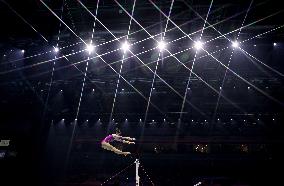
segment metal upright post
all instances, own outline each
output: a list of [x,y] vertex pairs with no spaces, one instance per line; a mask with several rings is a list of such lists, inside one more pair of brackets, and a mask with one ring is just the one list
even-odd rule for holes
[[139,176],[139,172],[138,174],[139,168],[139,164],[140,164],[138,159],[135,160],[136,168],[136,186],[139,186],[139,178],[140,180]]

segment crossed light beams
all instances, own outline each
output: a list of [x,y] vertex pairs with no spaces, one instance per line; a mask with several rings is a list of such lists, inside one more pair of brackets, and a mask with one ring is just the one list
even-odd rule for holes
[[[204,83],[215,92],[218,94],[219,94],[219,91],[217,90],[205,81],[202,78],[192,71],[191,71],[196,77]],[[181,62],[177,57],[173,56],[171,52],[170,51],[166,49],[167,52],[174,58],[183,66],[187,69],[190,70],[190,69]],[[141,25],[139,22],[138,23],[134,17],[133,19],[146,33],[157,42],[157,40],[156,40],[152,37],[151,36],[151,34],[142,26]],[[201,113],[202,113],[201,111],[190,102],[187,100],[185,101],[193,107],[193,108]],[[222,96],[222,97],[237,108],[239,107],[236,105],[223,95]],[[128,15],[129,16],[131,15],[126,11],[124,7],[115,0],[114,0]],[[180,93],[176,92],[174,92],[178,95],[183,99],[183,97]],[[162,11],[161,13],[166,17],[166,16]],[[169,21],[171,21],[172,22],[170,18],[169,17]],[[175,26],[177,26],[176,23]],[[162,80],[161,77],[160,79]],[[203,115],[205,115],[204,113]]]
[[[242,44],[251,40],[255,38],[259,37],[263,35],[274,31],[284,27],[284,25],[282,25],[267,31],[259,34],[247,39],[240,42],[240,44]],[[231,46],[228,46],[212,52],[210,53],[213,54],[220,52],[229,48]],[[174,56],[192,49],[191,47],[177,52],[172,55]],[[34,75],[28,77],[36,77],[50,72],[51,71],[48,71],[40,73]],[[136,54],[137,56],[151,51],[152,50],[156,48],[157,47],[144,51],[140,52],[141,53]],[[69,65],[57,68],[55,71],[64,69],[69,67],[73,64],[71,64]],[[82,50],[80,51],[71,53],[66,55],[67,57],[84,51],[86,50]],[[119,50],[121,49],[117,49],[100,55],[101,56],[103,56]],[[83,60],[72,63],[75,65],[88,61],[86,60]],[[13,69],[13,70],[3,72],[1,73],[0,71],[0,75],[15,71],[17,70]],[[136,68],[125,72],[126,73],[131,71],[145,66],[146,65],[141,65],[137,67]],[[204,55],[199,57],[196,59],[201,59],[210,55],[206,54]],[[149,65],[158,61],[157,59],[146,64],[147,65]],[[122,60],[119,60],[109,63],[111,65],[119,62]],[[53,59],[52,60],[48,60],[40,63],[44,63],[49,62],[55,60]],[[172,56],[169,55],[167,56],[162,58],[162,59],[166,59]],[[192,62],[194,60],[190,60],[184,63],[185,64]],[[90,60],[93,59],[97,58],[97,56],[90,58]],[[126,58],[125,59],[125,60],[133,57],[135,56],[131,56]],[[280,76],[282,76],[284,75],[277,71]],[[235,29],[237,30],[233,30],[232,32],[239,30],[240,29]],[[63,57],[59,57],[56,59],[62,58],[65,56],[61,56]],[[31,66],[35,66],[37,64],[35,64]],[[272,68],[268,66],[267,66],[267,68]],[[266,65],[263,63],[262,61],[263,65]],[[101,67],[99,68],[103,68],[105,67]],[[213,39],[209,40],[212,41],[212,40]],[[274,71],[276,71],[275,68]],[[172,42],[167,42],[170,43]]]
[[[232,60],[233,55],[235,50],[235,48],[239,48],[239,44],[238,39],[241,32],[241,29],[240,29],[237,35],[236,40],[232,42],[232,41],[225,36],[223,37],[233,43],[232,44],[233,49],[230,55],[230,56],[227,66],[228,68],[226,68],[224,76],[222,80],[221,88],[220,92],[222,92],[223,87],[225,83],[226,78],[228,70],[228,69]],[[219,93],[218,97],[214,112],[213,114],[212,121],[215,121],[216,118],[215,118],[217,114],[218,106],[219,108],[220,99],[220,95]],[[244,24],[253,2],[253,0],[251,0],[251,1],[248,8],[244,18],[242,22],[241,26],[242,28]],[[222,34],[222,33],[218,31],[214,26],[213,29],[217,31],[221,36]]]
[[[93,12],[90,12],[88,8],[79,0],[77,0],[90,14],[91,15],[108,31],[116,40],[118,38],[96,17],[91,13]],[[173,91],[179,96],[182,98],[183,98],[183,96],[171,86],[162,78],[157,74],[155,75],[164,83]],[[130,50],[128,51],[135,57],[147,68],[153,73],[155,72],[149,67],[136,55]],[[197,111],[202,115],[206,115],[204,113],[191,103],[188,101],[186,102],[189,104]],[[133,20],[140,25],[140,27],[144,29],[136,20],[136,19],[132,17]],[[122,7],[124,10],[125,11],[129,14],[130,17],[131,15]],[[153,36],[149,34],[148,34],[152,39],[153,37]],[[118,2],[116,0],[114,1]]]
[[[76,0],[96,19],[115,39],[117,39],[116,36],[113,35],[111,31],[110,31],[88,10],[80,0]],[[191,73],[193,73],[202,81],[213,90],[217,93],[219,94],[219,92],[210,85],[203,80],[203,79],[193,72]],[[133,18],[134,21],[147,33],[150,37],[151,38],[155,40],[152,35],[150,35],[144,27],[143,27]],[[169,85],[161,78],[157,75],[162,81],[163,82],[167,84],[173,91],[181,97],[183,98],[178,92]],[[232,104],[236,107],[238,108],[238,106],[231,102],[229,99],[222,95],[223,98]],[[131,17],[127,11],[115,0],[116,3]],[[202,113],[201,111],[189,102],[187,101],[190,105],[201,113]],[[135,55],[130,51],[137,59],[145,65],[141,59]],[[184,66],[180,61],[167,50],[171,55],[172,56],[176,59]],[[153,72],[147,65],[146,67],[152,72]],[[208,55],[212,56],[211,54],[207,52]],[[180,29],[175,23],[174,25]],[[167,16],[163,14],[165,17]],[[187,69],[189,68],[185,66]],[[189,37],[188,35],[185,36]],[[169,20],[172,22],[170,19]],[[237,30],[239,30],[238,28]]]
[[[137,89],[122,76],[120,77],[130,86],[141,96],[146,100],[148,99]],[[118,75],[119,73],[109,64],[95,51],[93,52],[108,66]],[[84,40],[78,36],[67,24],[67,27],[74,35],[79,37],[81,41],[82,40]],[[157,106],[152,103],[151,104],[152,106],[156,108],[159,112],[163,113]],[[55,14],[56,15],[46,4],[44,4],[48,10],[52,12],[52,14]],[[66,26],[66,24],[57,16],[55,17]],[[87,61],[91,59],[92,58],[84,60],[85,61]],[[41,1],[43,0],[39,0],[43,3],[45,3]],[[84,42],[85,44],[85,41]]]
[[[244,11],[243,11],[234,15],[222,20],[214,24],[211,26],[219,24],[225,21],[229,20],[234,17],[241,15]],[[263,20],[275,15],[281,12],[282,11],[279,11],[275,13],[263,18],[263,19],[256,21],[250,24],[245,26],[246,27]],[[30,56],[23,58],[25,59],[29,58],[34,57],[52,52],[53,51],[49,51],[33,55],[29,57]],[[81,43],[82,42],[78,42],[73,44],[59,48],[59,50],[61,50],[65,48],[71,47]],[[116,39],[115,39],[103,43],[96,46],[97,47],[111,42],[116,41]],[[182,26],[193,21],[198,18],[195,18],[195,19],[188,21],[178,26]],[[168,43],[174,42],[181,39],[186,37],[187,36],[183,36],[183,37],[176,39]],[[226,35],[232,33],[238,30],[239,29],[236,29],[224,35]],[[132,33],[130,34],[133,34],[139,32],[144,29],[141,29]],[[137,43],[141,42],[145,40],[150,39],[150,37],[137,42],[135,43]],[[194,32],[190,34],[189,35],[195,34],[201,30],[198,30]],[[149,28],[154,25],[159,24],[160,23],[156,23],[145,28]],[[176,29],[178,27],[174,27],[168,30],[169,31]],[[213,11],[214,12],[226,6],[223,6]],[[9,62],[13,62],[21,60],[22,59],[17,59]],[[265,3],[260,3],[255,6],[258,6],[263,4]],[[213,39],[208,41],[205,43],[212,41],[216,39]],[[162,34],[160,33],[155,35],[153,36],[156,36]],[[76,52],[72,54],[77,54],[77,52]],[[180,15],[178,14],[173,17]],[[118,39],[124,37],[126,36],[123,36]],[[205,29],[209,28],[211,27],[207,27]],[[216,38],[217,40],[220,36]],[[7,63],[3,63],[1,64],[5,64]],[[22,16],[21,19],[23,19]],[[25,22],[27,21],[25,20],[24,20]]]
[[185,101],[187,97],[188,91],[189,86],[193,70],[197,55],[198,51],[203,48],[202,37],[204,30],[206,24],[205,24],[207,20],[210,13],[211,8],[213,3],[213,0],[211,0],[211,2],[208,9],[207,13],[206,18],[202,27],[202,30],[200,35],[199,40],[194,43],[194,46],[196,50],[195,53],[193,60],[193,62],[191,66],[189,77],[186,86],[184,96],[181,106],[180,115],[179,114],[178,126],[175,135],[174,143],[177,144],[179,134],[180,130],[179,129],[181,125],[182,117],[182,115],[184,111]]
[[[132,9],[131,15],[129,23],[128,28],[126,39],[124,43],[122,43],[122,46],[123,54],[119,71],[119,74],[117,80],[115,92],[113,100],[111,112],[109,120],[110,123],[112,120],[113,114],[115,106],[117,95],[118,90],[120,82],[121,75],[123,67],[124,61],[126,60],[124,60],[126,53],[126,52],[130,50],[130,45],[128,43],[128,39],[131,27],[132,19],[134,13],[136,2],[136,0],[134,0],[133,4]],[[108,129],[107,133],[109,131],[109,127]],[[97,15],[94,16],[97,17]]]
[[[27,21],[15,10],[10,6],[7,2],[3,1],[15,14],[19,17],[28,25],[38,34],[44,39],[44,41],[48,43],[48,40],[39,32]],[[73,65],[76,69],[82,73],[83,73],[76,65],[72,64],[69,66]],[[67,57],[65,56],[67,55],[64,55],[60,58],[64,58],[68,61],[69,61]],[[50,61],[54,61],[54,64],[57,59],[57,57],[55,57],[54,60],[47,60]],[[19,69],[18,67],[17,69],[12,70],[8,71],[9,72],[15,71]],[[1,73],[0,71],[0,75],[3,74],[7,73],[8,72],[7,71],[3,73],[3,72]],[[56,48],[58,45],[55,47],[56,46],[51,46],[55,49],[53,50],[56,50]],[[52,78],[53,76],[53,72],[56,70],[52,69]],[[24,68],[20,68],[21,69],[27,69],[23,67]],[[39,64],[34,64],[37,65]],[[60,25],[61,27],[61,24]],[[58,38],[59,40],[59,37]]]
[[[47,60],[21,68],[14,69],[2,72],[0,72],[0,75],[6,74],[12,72],[29,68],[49,62],[59,59],[71,56],[71,55],[75,55],[84,51],[86,49],[68,54],[64,55],[66,56],[57,57],[57,59],[53,59]],[[280,25],[280,26],[259,34],[247,39],[240,42],[240,44],[247,42],[253,39],[282,28],[284,27],[284,25]],[[64,69],[69,67],[74,64],[75,65],[88,61],[86,60],[83,60],[79,61],[69,65],[57,68],[55,71]],[[174,56],[192,49],[191,47],[177,52],[172,55]],[[30,76],[28,77],[36,77],[50,72],[52,71],[48,71],[40,73]],[[211,54],[213,54],[229,48],[229,46],[228,46],[221,49],[211,52]],[[121,49],[115,49],[115,50],[104,53],[105,54],[101,54],[98,56],[103,56],[119,50]],[[143,51],[135,55],[140,55],[151,51],[152,50],[156,48],[157,47],[148,50],[144,51]],[[210,55],[206,54],[202,56],[197,58],[198,59],[200,59],[208,56]],[[230,33],[232,33],[239,30],[240,29],[236,29],[226,34],[224,34],[224,36]],[[112,64],[111,65],[121,61],[122,60],[118,60],[108,64]],[[153,61],[146,64],[147,65],[149,65],[158,61],[156,60]],[[144,67],[145,65],[143,65],[136,67],[134,70],[138,68]],[[171,57],[170,55],[163,58],[161,59],[165,59]],[[184,63],[185,64],[192,62],[192,60],[190,60]],[[124,59],[128,59],[133,57],[135,56],[131,56],[126,58]],[[204,43],[215,40],[216,39],[212,39]],[[98,57],[96,56],[89,59],[94,59]],[[284,75],[279,72],[277,73],[282,76]],[[267,18],[271,17],[269,16],[265,17]],[[170,43],[172,42],[168,42],[168,44]],[[266,65],[263,63],[262,61],[263,65]],[[243,28],[246,27],[245,25]],[[79,70],[81,69],[76,68]],[[269,66],[266,67],[269,68]],[[274,71],[276,71],[275,68]]]
[[[239,43],[242,44],[249,41],[253,39],[269,33],[282,28],[284,27],[284,25],[280,25],[280,26],[254,36],[250,38],[244,40]],[[69,65],[57,68],[55,71],[61,70],[69,67],[74,64],[75,65],[88,61],[87,59],[85,60],[81,60]],[[220,52],[229,48],[231,46],[228,46],[212,52],[210,53],[213,54]],[[175,53],[172,55],[174,56],[192,49],[193,48],[188,48],[183,50],[182,50]],[[36,77],[50,72],[52,71],[46,71],[44,72],[40,73],[27,77]],[[141,53],[136,54],[137,56],[148,52],[156,48],[155,46],[155,48],[140,52]],[[145,66],[146,65],[141,65],[131,70],[124,72],[126,73],[137,69]],[[112,52],[114,52],[119,50],[121,49],[117,49],[100,55],[101,56],[106,55]],[[75,53],[77,54],[86,50],[80,50],[82,51],[75,52],[66,55],[67,57],[72,55]],[[202,56],[195,58],[198,60],[208,56],[210,55],[206,54]],[[13,70],[0,73],[0,75],[3,74],[15,71],[14,68]],[[158,61],[157,59],[146,64],[147,65],[149,65]],[[109,64],[111,65],[119,62],[122,60],[118,60],[110,63]],[[284,76],[279,71],[275,72],[281,76]],[[164,59],[171,57],[170,55],[167,56],[162,58],[161,60]],[[190,60],[184,63],[185,64],[192,62],[194,60]],[[43,63],[52,61],[55,59],[51,59],[51,60],[44,61]],[[131,56],[126,58],[125,59],[125,60],[131,58],[135,56]],[[91,57],[90,60],[93,59],[97,58],[97,56],[93,57]],[[275,69],[271,69],[272,71],[276,71]],[[63,58],[64,56],[56,58]],[[239,29],[237,29],[233,31],[237,31]],[[267,68],[272,68],[268,66],[267,66]],[[263,65],[266,65],[263,63],[262,61]],[[101,67],[99,68],[103,68],[105,67]],[[259,62],[261,62],[260,59]]]
[[[228,40],[231,44],[232,43],[233,50],[232,51],[229,59],[228,66],[229,68],[230,62],[231,62],[234,51],[235,48],[239,48],[239,45],[238,38],[241,31],[241,29],[240,28],[239,31],[237,35],[236,41],[232,41],[229,39],[224,35],[224,38]],[[188,7],[202,19],[209,25],[211,26],[212,25],[197,12],[187,3],[184,0],[184,2],[186,5]],[[219,103],[220,99],[220,95],[219,93],[218,97],[212,121],[214,121],[216,116],[217,110]],[[253,1],[254,0],[252,0],[247,10],[243,22],[242,20],[241,28],[243,27],[245,21],[248,14],[248,12],[251,8]],[[227,72],[227,68],[226,70],[222,81],[222,84],[220,88],[220,92],[221,92],[224,84]],[[222,36],[223,34],[219,31],[213,26],[211,27],[216,31]]]
[[[24,58],[14,60],[8,62],[12,62],[21,61],[19,60],[35,57],[49,53],[53,52],[55,49],[49,51],[37,54],[31,56],[27,56]],[[227,18],[214,24],[219,24],[230,19],[239,15],[243,13],[244,12],[241,12],[237,14]],[[73,44],[72,44],[56,49],[56,50],[60,50],[59,51],[63,49],[77,45],[83,42],[78,42]],[[116,39],[112,39],[114,40],[107,41],[98,45],[94,46],[96,47],[116,41]],[[194,21],[199,18],[194,18],[194,19],[187,21],[179,25],[180,26],[182,26],[186,24],[190,23]],[[166,19],[164,20],[146,27],[147,28],[153,27],[161,22],[167,21],[166,20]],[[213,11],[214,13],[220,10],[221,9],[226,7],[225,5]],[[131,33],[130,35],[137,33],[143,30],[144,29],[141,29]],[[183,11],[173,16],[176,17],[187,11]],[[177,28],[175,27],[172,28],[167,31],[171,31]],[[124,38],[125,36],[125,35],[118,38],[119,39]],[[159,33],[153,36],[157,36],[163,33]],[[147,39],[143,39],[142,41],[144,40],[151,39],[149,38],[145,38]],[[0,65],[3,64],[5,64],[6,63],[1,63]],[[198,32],[197,30],[196,32]],[[192,34],[194,34],[193,32]]]
[[[164,31],[162,35],[161,34],[161,39],[158,43],[157,48],[159,50],[158,57],[157,61],[155,65],[154,75],[153,76],[150,90],[148,98],[148,100],[144,116],[143,126],[141,131],[140,134],[140,141],[144,139],[145,123],[146,125],[149,109],[149,104],[151,100],[152,95],[154,88],[155,79],[156,79],[159,62],[159,60],[163,52],[166,48],[167,47],[165,42],[164,41],[165,35],[167,30],[169,17],[171,16],[172,7],[173,7],[174,0],[172,0],[170,7],[169,14],[166,18],[167,19]],[[139,146],[139,150],[141,147],[141,143]]]
[[[144,125],[147,121],[147,119],[149,108],[149,104],[151,100],[152,95],[154,87],[155,79],[156,79],[157,71],[159,64],[159,59],[161,56],[164,49],[165,51],[166,47],[167,47],[165,42],[164,41],[165,35],[167,30],[169,18],[171,15],[172,8],[174,3],[174,0],[172,0],[171,3],[170,7],[169,14],[167,17],[166,26],[165,24],[164,34],[160,35],[162,36],[160,41],[158,43],[159,54],[158,55],[158,59],[156,63],[155,68],[154,74],[152,80],[150,91],[147,104],[145,113],[144,118]],[[144,134],[140,135],[143,136],[143,135]],[[143,131],[144,133],[144,130]]]
[[[26,59],[39,56],[42,55],[53,52],[55,50],[59,50],[59,51],[63,49],[77,45],[83,42],[78,42],[73,44],[72,44],[59,48],[54,48],[54,50],[52,50],[45,52],[37,54],[23,58],[10,61],[8,63],[19,61],[23,59]],[[242,14],[244,12],[239,12],[239,13],[213,24],[214,25],[216,25],[231,19],[232,18]],[[116,41],[116,39],[112,39],[114,40],[107,41],[98,45],[94,46],[96,47]],[[194,19],[181,24],[178,26],[182,26],[191,22],[196,21],[194,20],[199,18],[194,18]],[[150,39],[150,37],[149,37],[134,43],[133,44],[139,43],[146,40]],[[144,29],[141,29],[131,33],[130,35],[137,33],[143,30]],[[214,12],[216,12],[225,7],[227,6],[223,6],[213,11]],[[148,28],[149,28],[156,25],[157,24],[161,23],[159,22],[152,25],[145,27]],[[174,42],[183,38],[184,38],[186,37],[184,36],[181,38],[176,39],[178,40],[174,40],[171,42]],[[185,12],[186,11],[184,11],[180,13],[175,15],[174,17],[175,17]],[[170,29],[166,32],[176,29],[176,27],[174,27]],[[162,34],[163,33],[159,33],[155,35],[153,36],[155,37]],[[192,33],[190,34],[194,34],[200,31],[201,30],[198,30]],[[124,37],[126,36],[122,36],[117,39],[125,38]],[[167,21],[166,20],[166,19],[162,21],[161,22]],[[0,65],[3,64],[7,64],[5,63],[1,63]],[[211,27],[207,27],[205,29],[209,28]]]
[[[261,21],[277,14],[281,12],[282,11],[279,11],[275,13],[261,19],[257,21],[251,23],[241,28],[243,28],[244,28],[251,25]],[[19,69],[24,69],[29,68],[48,62],[53,61],[51,60],[46,60],[48,61],[39,62],[39,63],[28,66],[26,66]],[[219,24],[232,18],[241,14],[243,13],[241,12],[235,15],[213,24],[212,26]],[[75,55],[84,51],[86,50],[82,50],[80,51],[74,52],[70,54],[66,54],[65,56],[68,56]],[[96,47],[115,41],[116,41],[116,39],[112,39],[114,40],[111,40],[95,46]],[[77,42],[77,43],[66,46],[59,49],[62,49],[67,48],[81,43],[82,42]],[[4,72],[0,72],[0,75],[18,70],[19,68],[18,69],[14,69]],[[181,39],[186,37],[187,36],[183,36],[179,38],[169,42],[167,43],[172,43],[177,41]],[[53,51],[50,51],[46,52],[38,54],[31,56],[31,57],[35,57],[39,55],[46,54],[51,52]],[[222,36],[218,36],[218,37],[212,39],[207,41],[208,42],[202,43],[204,44],[208,43],[217,39],[221,37]],[[230,34],[239,30],[240,28],[238,29],[236,29],[225,34],[224,35]],[[143,39],[139,41],[132,44],[132,45],[149,39],[152,37],[148,37],[150,38]],[[192,35],[200,31],[201,31],[201,29],[189,34],[187,35]],[[105,55],[110,53],[113,52],[118,51],[116,50],[112,50],[114,51],[106,52]],[[175,27],[168,30],[168,31],[178,28],[176,27]],[[157,33],[159,34],[153,35],[154,37],[159,35],[162,33]],[[14,62],[22,59],[20,59],[11,61],[9,62]],[[57,57],[57,59],[63,58],[64,56],[60,57]],[[204,28],[206,29],[212,27],[210,26],[208,27]],[[186,51],[188,49],[181,51],[182,52]],[[105,54],[101,54],[102,57]],[[185,24],[181,24],[180,26],[184,25]],[[24,58],[26,59],[30,57],[28,57]],[[133,57],[135,56],[131,56],[129,57]],[[191,49],[190,47],[188,50]],[[149,52],[151,50],[150,48]],[[276,29],[271,29],[274,30]],[[255,36],[256,37],[259,35]],[[126,36],[121,36],[124,37]]]
[[[276,99],[266,93],[254,85],[249,82],[238,74],[229,68],[219,60],[203,48],[201,49],[204,51],[215,60],[220,64],[231,72],[240,79],[254,88],[262,94],[270,99],[274,101],[282,106],[284,106],[283,103],[282,103]],[[179,30],[190,39],[192,40],[194,40],[190,37],[170,19],[169,19],[173,25],[174,24],[177,28],[178,27]],[[148,1],[155,6],[157,10],[158,10],[165,16],[166,16],[159,8],[159,7],[150,0]],[[114,1],[118,3],[116,0]],[[223,98],[225,97],[223,96],[222,96]]]
[[203,43],[201,41],[204,30],[206,24],[205,24],[208,18],[213,2],[213,0],[211,0],[211,2],[207,13],[206,18],[204,22],[200,36],[198,41],[195,42],[194,46],[196,49],[192,65],[190,71],[189,77],[186,85],[183,101],[181,107],[179,119],[181,122],[183,111],[184,111],[185,101],[187,97],[188,91],[189,86],[192,74],[198,51],[198,50],[202,49],[203,45]]

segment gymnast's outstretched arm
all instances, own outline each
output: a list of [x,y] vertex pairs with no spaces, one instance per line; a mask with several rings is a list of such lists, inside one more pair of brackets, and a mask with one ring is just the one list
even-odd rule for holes
[[119,141],[125,143],[132,144],[136,144],[133,142],[129,140],[135,140],[135,138],[126,137],[120,136],[116,134],[112,134],[112,135],[116,141]]
[[124,139],[132,141],[137,140],[135,138],[127,137],[123,137],[121,136],[122,139]]

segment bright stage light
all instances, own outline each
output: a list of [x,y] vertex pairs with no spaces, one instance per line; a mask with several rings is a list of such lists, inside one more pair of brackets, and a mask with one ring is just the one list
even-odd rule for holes
[[232,42],[232,47],[234,48],[238,48],[239,47],[239,43],[237,41],[233,41],[235,42]]
[[122,49],[124,53],[130,49],[130,46],[128,42],[126,41],[122,44],[121,49]]
[[25,50],[21,50],[22,53],[25,53]]
[[194,48],[197,50],[198,50],[202,49],[203,45],[204,44],[200,41],[196,41],[194,44]]
[[54,50],[55,53],[59,52],[59,48],[57,47],[55,47]]
[[277,46],[277,43],[273,43],[274,46]]
[[166,43],[164,41],[160,41],[159,43],[158,41],[158,46],[157,46],[160,51],[164,50],[165,48],[166,50]]
[[90,44],[86,46],[86,49],[89,53],[90,54],[93,52],[94,48],[95,47],[91,44]]

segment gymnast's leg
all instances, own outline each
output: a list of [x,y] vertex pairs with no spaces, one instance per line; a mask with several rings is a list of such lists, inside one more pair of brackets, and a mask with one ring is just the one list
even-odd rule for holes
[[102,148],[108,150],[112,151],[117,154],[126,155],[130,154],[130,152],[124,152],[116,148],[110,144],[105,142],[100,143],[102,144]]

